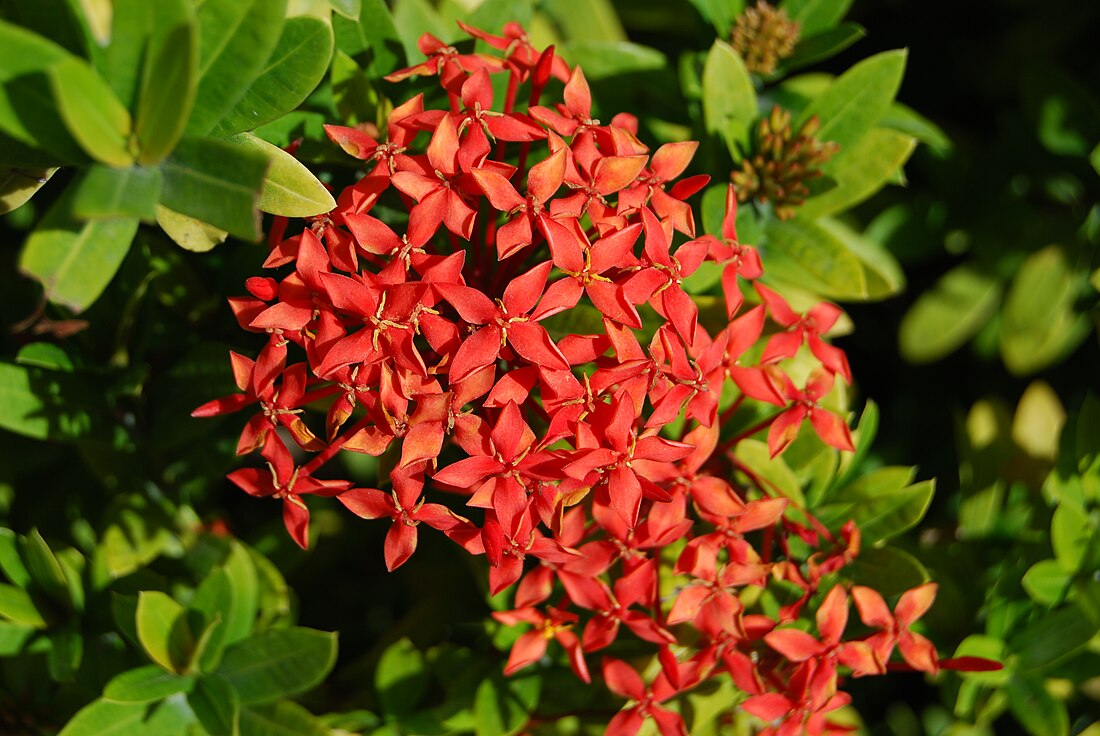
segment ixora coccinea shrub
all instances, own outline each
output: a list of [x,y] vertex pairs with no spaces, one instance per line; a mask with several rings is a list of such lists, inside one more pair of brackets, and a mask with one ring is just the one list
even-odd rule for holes
[[[521,27],[509,23],[502,37],[463,27],[499,54],[461,53],[426,34],[419,44],[428,59],[387,78],[436,77],[443,92],[439,110],[421,93],[393,110],[385,132],[328,125],[328,136],[370,171],[339,195],[337,208],[296,228],[277,222],[265,266],[279,274],[248,279],[249,296],[230,300],[242,328],[270,335],[256,359],[231,354],[239,392],[196,409],[196,417],[255,410],[240,438],[238,454],[259,452],[265,465],[232,471],[228,479],[251,495],[280,500],[288,532],[307,547],[310,496],[333,496],[358,517],[389,522],[383,555],[391,571],[410,559],[424,526],[444,534],[469,554],[486,555],[491,594],[514,588],[513,608],[492,614],[504,624],[528,627],[515,641],[505,672],[521,671],[560,646],[578,678],[589,683],[595,671],[608,689],[629,702],[608,724],[609,734],[633,734],[651,717],[665,736],[686,731],[682,716],[668,702],[714,678],[729,678],[744,697],[730,704],[762,719],[766,734],[836,733],[849,730],[827,719],[850,699],[839,687],[845,677],[883,674],[891,668],[991,667],[982,660],[940,661],[932,644],[910,628],[934,602],[934,583],[906,591],[892,608],[878,591],[846,581],[843,569],[860,554],[860,532],[853,522],[831,530],[738,459],[736,445],[760,434],[775,458],[806,430],[841,452],[855,449],[845,419],[823,405],[836,383],[853,380],[846,356],[823,338],[841,314],[825,302],[801,314],[764,283],[761,259],[735,232],[736,193],[730,188],[721,236],[698,234],[688,198],[708,183],[704,175],[682,179],[697,145],[671,142],[652,151],[638,139],[637,121],[627,114],[595,121],[585,75],[548,50],[533,49]],[[384,457],[390,483],[367,489],[333,477],[328,463],[344,451]],[[721,295],[702,312],[684,281],[706,262],[721,270]],[[592,657],[621,639],[634,639],[630,660]],[[782,606],[761,605],[762,591],[782,588]],[[563,102],[550,104],[546,92],[564,84]],[[325,401],[325,419],[305,413]],[[736,471],[749,480],[735,487],[729,480]],[[849,625],[852,604],[861,623]]]

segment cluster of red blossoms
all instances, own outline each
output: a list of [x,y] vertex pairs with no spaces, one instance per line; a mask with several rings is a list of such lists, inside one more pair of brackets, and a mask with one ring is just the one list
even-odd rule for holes
[[[892,611],[879,593],[861,586],[846,588],[835,575],[859,552],[859,532],[851,523],[835,534],[770,491],[732,452],[740,441],[764,433],[772,456],[784,452],[806,421],[824,442],[843,451],[854,449],[845,421],[819,405],[836,380],[852,381],[845,353],[822,340],[841,312],[824,303],[801,315],[761,282],[761,258],[735,236],[735,195],[730,189],[721,236],[698,235],[688,198],[707,184],[705,175],[681,179],[698,144],[669,143],[652,152],[637,138],[637,119],[619,114],[606,125],[595,119],[585,75],[548,50],[533,49],[521,27],[509,23],[501,37],[462,27],[499,54],[463,53],[426,34],[419,43],[428,60],[387,77],[390,81],[436,76],[446,109],[428,109],[420,93],[391,112],[384,138],[369,127],[327,126],[328,136],[369,169],[339,196],[338,207],[287,238],[288,223],[277,222],[266,266],[285,275],[248,279],[249,296],[230,300],[242,328],[271,336],[255,360],[231,354],[239,394],[215,400],[194,411],[204,417],[259,407],[240,436],[238,454],[260,451],[267,467],[236,470],[228,478],[251,495],[281,499],[286,527],[300,546],[308,545],[308,496],[333,496],[360,518],[391,520],[383,554],[391,571],[412,556],[421,524],[440,531],[471,554],[487,556],[493,595],[517,583],[513,610],[493,614],[501,623],[530,625],[511,650],[507,673],[542,660],[552,639],[562,646],[578,678],[591,680],[586,655],[608,647],[623,633],[652,645],[658,655],[646,676],[621,659],[603,658],[602,675],[608,689],[632,702],[611,721],[608,733],[630,735],[651,717],[665,736],[685,733],[681,715],[661,704],[711,678],[728,676],[746,697],[739,707],[769,723],[760,734],[841,733],[825,715],[848,702],[839,677],[883,674],[896,648],[909,667],[933,673],[941,665],[931,644],[909,628],[932,603],[936,587],[928,584],[905,593]],[[317,473],[342,450],[387,457],[388,488],[359,488]],[[724,311],[717,324],[706,323],[683,282],[707,260],[720,266]],[[769,616],[748,603],[773,583],[795,592]],[[783,368],[805,345],[819,366],[800,387]],[[379,202],[408,213],[396,228],[371,214]],[[324,424],[307,425],[306,405],[328,402]],[[564,83],[564,104],[539,105],[546,88]],[[857,638],[845,639],[851,600],[863,623]],[[747,412],[764,418],[739,431],[727,428]],[[426,500],[428,487],[451,495],[451,505]],[[503,101],[494,100],[493,75],[502,75]],[[803,613],[817,600],[815,628]],[[744,488],[730,485],[736,471],[747,478]]]

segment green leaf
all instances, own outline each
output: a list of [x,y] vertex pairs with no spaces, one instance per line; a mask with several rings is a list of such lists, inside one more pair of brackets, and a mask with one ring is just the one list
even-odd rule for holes
[[322,681],[334,665],[336,653],[336,635],[299,627],[287,629],[274,629],[261,632],[231,646],[226,650],[218,674],[223,675],[238,693],[243,704],[269,701],[308,690]]
[[50,647],[47,657],[47,664],[51,679],[57,682],[68,682],[73,680],[80,666],[83,656],[84,640],[82,635],[73,622],[63,628],[49,632],[48,637]]
[[240,736],[330,736],[330,730],[324,727],[321,722],[303,707],[291,701],[281,700],[266,706],[258,706],[244,707],[241,712],[240,725]]
[[161,700],[177,693],[188,692],[195,683],[195,677],[183,676],[169,672],[156,665],[147,665],[118,674],[109,681],[103,690],[103,698],[112,701],[132,703],[147,703]]
[[241,704],[236,692],[221,676],[213,675],[200,678],[188,695],[188,703],[209,736],[238,736],[241,713]]
[[601,41],[571,41],[560,46],[560,53],[574,64],[582,66],[587,79],[596,80],[627,74],[662,69],[667,65],[667,60],[662,53],[649,47],[624,41],[613,42]]
[[[47,72],[50,65],[73,59],[64,49],[40,36],[16,25],[0,20],[0,131],[28,146],[50,152],[59,159],[56,163],[75,162],[87,159],[73,138],[61,117],[54,101]],[[28,163],[24,161],[8,160],[4,163]]]
[[979,271],[967,263],[955,268],[942,277],[933,288],[920,296],[904,317],[899,328],[899,347],[903,357],[911,363],[929,363],[948,355],[976,334],[995,312],[1001,296],[1001,283],[995,278]]
[[854,562],[847,569],[847,574],[854,583],[870,587],[885,596],[899,595],[930,580],[930,575],[923,565],[917,558],[900,548],[888,546],[864,548]]
[[616,43],[627,41],[627,35],[611,0],[557,0],[553,3],[545,4],[541,10],[550,14],[561,27],[565,38],[575,41],[587,41]]
[[1030,597],[1038,604],[1049,607],[1061,602],[1071,582],[1070,576],[1056,560],[1048,559],[1036,563],[1030,567],[1021,580],[1021,585]]
[[798,507],[805,508],[805,501],[800,484],[796,476],[781,456],[772,458],[765,442],[752,439],[746,439],[737,443],[735,452],[737,459],[763,481],[770,492],[777,492],[781,495],[791,499]]
[[109,440],[113,437],[113,420],[109,416],[103,403],[104,384],[88,377],[30,367],[0,363],[0,428],[39,440],[72,441],[80,439]]
[[58,167],[38,168],[31,168],[0,166],[0,215],[13,211],[27,202],[41,187],[45,185],[56,171]]
[[841,150],[852,146],[877,123],[893,102],[904,72],[907,54],[903,49],[878,54],[858,63],[834,81],[804,109],[795,128],[816,115],[821,125],[815,137],[820,141],[832,141],[840,145]]
[[813,64],[836,55],[864,37],[866,33],[865,29],[857,23],[846,22],[811,36],[804,35],[798,42],[791,56],[780,63],[777,74],[782,75]]
[[147,221],[154,220],[156,204],[159,198],[161,186],[161,175],[158,169],[140,168],[114,168],[94,164],[84,174],[77,184],[72,203],[72,215],[82,219],[138,218]]
[[879,121],[879,126],[910,135],[939,153],[944,154],[950,151],[952,147],[952,142],[939,126],[902,103],[894,102]]
[[248,94],[249,87],[255,85],[273,58],[279,58],[285,51],[283,41],[286,31],[286,0],[206,0],[198,9],[199,36],[198,91],[186,130],[188,135],[204,135],[214,130]]
[[157,205],[155,209],[155,216],[157,223],[168,236],[178,245],[188,251],[200,253],[208,252],[218,245],[224,242],[228,235],[226,231],[208,224],[197,219],[174,211],[162,205]]
[[431,679],[422,654],[408,639],[401,639],[387,648],[380,659],[376,670],[375,685],[383,712],[392,715],[399,715],[411,713],[426,691]]
[[[339,17],[334,17],[333,24],[336,46],[347,55],[354,57],[369,78],[378,79],[406,65],[404,49],[392,15],[384,0],[362,0],[358,23]],[[367,57],[366,62],[358,58],[361,54]]]
[[729,44],[717,39],[707,55],[702,77],[704,122],[707,132],[724,140],[735,162],[740,160],[742,151],[748,140],[751,127],[757,115],[757,102],[755,90],[750,76],[739,54]]
[[778,6],[787,11],[791,19],[799,23],[802,36],[810,36],[831,28],[837,24],[845,15],[852,4],[852,0],[786,0]]
[[510,736],[520,732],[538,703],[541,679],[535,676],[528,675],[506,681],[498,676],[491,676],[483,680],[477,688],[474,701],[475,736]]
[[815,218],[846,210],[863,201],[881,189],[898,169],[904,165],[916,146],[916,138],[884,128],[874,128],[861,138],[857,144],[841,151],[823,166],[822,173],[836,181],[836,186],[806,200],[798,210],[798,216],[802,218]]
[[814,224],[824,233],[833,238],[860,261],[863,271],[865,290],[861,298],[867,300],[876,300],[888,298],[902,292],[905,287],[905,278],[902,269],[890,251],[859,233],[840,221],[829,218],[822,218]]
[[141,724],[145,720],[146,706],[141,703],[122,703],[104,700],[96,700],[80,710],[61,731],[57,736],[135,736],[146,733]]
[[858,478],[850,484],[836,492],[831,503],[818,509],[818,518],[830,528],[843,524],[851,518],[859,526],[864,543],[870,545],[898,534],[916,525],[925,514],[934,494],[934,481],[929,480],[909,485],[914,473],[913,468],[892,466],[878,469]]
[[1010,371],[1018,375],[1033,373],[1049,365],[1075,348],[1088,332],[1087,321],[1078,318],[1072,307],[1076,294],[1073,273],[1060,246],[1051,245],[1030,255],[1017,270],[1007,293],[1002,313],[1000,336],[1001,355]]
[[146,66],[136,115],[135,132],[138,162],[143,165],[157,164],[169,155],[182,136],[187,126],[198,89],[198,40],[196,24],[187,21],[172,28],[157,49],[156,54]]
[[56,104],[67,127],[73,137],[90,157],[110,166],[126,167],[134,163],[129,147],[131,120],[130,113],[117,98],[108,84],[83,60],[73,57],[54,62],[47,71]]
[[275,50],[241,99],[213,130],[214,135],[225,136],[254,129],[271,121],[297,108],[323,79],[329,67],[334,45],[332,24],[313,16],[300,16],[287,19]]
[[1041,679],[1015,676],[1004,685],[1004,691],[1013,714],[1021,725],[1033,736],[1069,736],[1070,731],[1069,717],[1066,704],[1052,695],[1046,688]]
[[1046,614],[1010,639],[1009,650],[1016,655],[1016,669],[1021,672],[1045,670],[1082,650],[1098,631],[1098,624],[1085,615],[1077,605],[1068,605],[1053,612]]
[[163,592],[157,591],[140,591],[138,599],[136,618],[137,634],[142,647],[152,660],[166,669],[178,673],[184,671],[190,663],[195,641],[186,612],[180,604]]
[[770,276],[833,299],[858,299],[867,296],[867,283],[862,263],[846,246],[819,223],[795,219],[789,221],[771,220],[766,226],[766,251],[764,258]]
[[263,155],[269,163],[260,194],[259,209],[272,214],[289,217],[305,217],[322,214],[330,211],[336,207],[336,202],[326,188],[308,169],[289,153],[251,134],[242,133],[227,140],[245,150]]
[[352,21],[358,21],[361,11],[361,4],[360,0],[329,0],[329,3],[334,11],[340,15]]
[[13,623],[39,629],[46,628],[46,622],[37,609],[29,594],[23,589],[0,582],[0,616]]
[[139,223],[136,218],[114,218],[81,222],[76,219],[72,211],[75,188],[70,188],[54,205],[26,241],[19,263],[20,271],[42,283],[48,300],[67,307],[77,313],[84,311],[96,300],[113,278],[129,249]]
[[189,139],[185,138],[161,166],[163,181],[161,203],[172,210],[192,217],[246,239],[257,240],[260,234],[260,216],[256,206],[268,163],[266,157],[228,142],[209,139]]
[[0,620],[0,657],[13,657],[19,655],[27,643],[35,633],[35,628],[29,625],[12,623],[8,621]]
[[31,580],[31,584],[43,593],[68,608],[72,606],[73,601],[64,571],[58,559],[38,530],[34,527],[22,540],[22,556]]

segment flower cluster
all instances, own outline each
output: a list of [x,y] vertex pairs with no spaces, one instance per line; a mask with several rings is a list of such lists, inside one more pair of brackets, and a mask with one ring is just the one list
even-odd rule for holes
[[[652,717],[665,735],[684,732],[683,720],[666,702],[713,677],[728,676],[745,695],[744,709],[771,723],[764,733],[834,733],[823,715],[846,703],[839,676],[881,674],[896,647],[909,666],[933,673],[939,665],[932,645],[908,628],[932,602],[933,585],[907,592],[893,612],[875,591],[840,585],[836,573],[859,553],[859,532],[852,524],[834,534],[772,492],[732,451],[746,438],[764,436],[772,456],[782,453],[806,424],[829,446],[853,450],[846,422],[821,404],[836,381],[852,381],[845,353],[823,340],[841,312],[827,303],[801,314],[763,283],[760,258],[735,233],[736,197],[731,186],[720,235],[699,235],[688,198],[707,184],[707,176],[683,177],[697,144],[677,141],[649,151],[629,114],[596,121],[586,76],[548,50],[534,49],[518,24],[508,24],[501,37],[463,27],[496,54],[463,52],[426,34],[419,44],[428,59],[387,78],[437,77],[445,106],[434,110],[420,94],[392,110],[383,136],[365,127],[327,126],[328,136],[365,167],[366,175],[341,193],[337,208],[287,238],[288,224],[279,222],[265,266],[282,275],[248,279],[249,296],[230,300],[242,328],[270,335],[256,359],[231,355],[239,393],[199,407],[197,417],[255,409],[240,438],[238,453],[260,452],[268,467],[236,470],[228,478],[251,495],[281,499],[289,534],[307,546],[309,496],[333,496],[358,517],[390,521],[383,554],[391,571],[410,559],[423,524],[488,560],[491,593],[515,587],[513,609],[494,614],[503,624],[530,625],[511,650],[507,673],[540,661],[556,640],[581,680],[590,681],[589,656],[628,636],[653,647],[657,664],[648,679],[622,659],[604,658],[601,673],[608,688],[631,703],[614,718],[608,732],[628,735]],[[390,481],[381,488],[360,488],[318,472],[341,451],[386,456]],[[684,281],[707,262],[720,272],[721,294],[704,317]],[[786,605],[766,613],[749,602],[773,584],[792,592]],[[799,382],[785,368],[797,353],[817,365]],[[845,638],[850,600],[865,624],[859,638]],[[548,89],[563,90],[562,103],[539,104]],[[803,620],[816,603],[816,637]],[[326,406],[323,422],[306,413]]]

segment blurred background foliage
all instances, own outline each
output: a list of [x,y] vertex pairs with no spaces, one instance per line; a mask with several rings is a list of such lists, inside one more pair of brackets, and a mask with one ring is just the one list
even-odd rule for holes
[[[514,733],[525,727],[549,733],[594,733],[618,704],[571,684],[557,667],[506,680],[498,675],[513,634],[488,623],[483,569],[432,536],[399,575],[386,575],[380,552],[385,526],[355,523],[330,505],[315,512],[315,550],[302,554],[284,534],[277,507],[244,496],[225,483],[242,418],[192,421],[191,408],[233,390],[226,352],[256,350],[224,304],[259,267],[260,212],[299,216],[326,209],[320,181],[338,188],[355,179],[354,163],[324,137],[322,123],[377,123],[418,86],[385,84],[382,75],[414,61],[421,32],[457,39],[459,18],[494,31],[507,19],[526,23],[536,44],[554,43],[569,61],[584,65],[600,115],[633,112],[647,144],[692,138],[703,142],[690,170],[713,177],[700,202],[701,229],[716,231],[731,176],[744,196],[738,221],[742,241],[760,246],[769,275],[800,309],[823,297],[843,303],[851,318],[841,326],[857,382],[856,406],[873,397],[881,420],[866,466],[918,465],[917,479],[938,479],[925,521],[868,557],[885,562],[886,577],[930,574],[942,587],[925,629],[944,653],[974,654],[1005,660],[1004,672],[924,677],[907,673],[852,685],[866,733],[905,736],[1096,733],[1100,693],[1100,403],[1100,310],[1100,60],[1095,53],[1100,6],[1068,0],[990,2],[789,0],[778,5],[801,25],[796,39],[780,18],[751,18],[740,0],[550,0],[540,3],[458,0],[340,0],[279,3],[173,2],[149,16],[136,3],[65,0],[0,2],[6,50],[0,50],[0,193],[5,279],[0,366],[0,733],[47,734],[81,735],[125,723],[124,733]],[[228,34],[230,54],[221,60],[203,56],[202,34]],[[283,92],[258,120],[241,116],[249,95],[270,100],[272,88]],[[114,111],[92,136],[72,121],[104,107]],[[352,458],[346,472],[368,484],[378,471],[370,458]],[[703,301],[716,287],[717,273],[701,273],[691,286]],[[722,691],[699,695],[690,707],[703,713],[729,697]],[[234,186],[205,189],[186,185],[198,172]],[[308,173],[278,150],[297,140]],[[242,674],[241,662],[263,660],[259,679]],[[27,119],[26,100],[54,99]],[[239,13],[235,27],[214,13]]]

